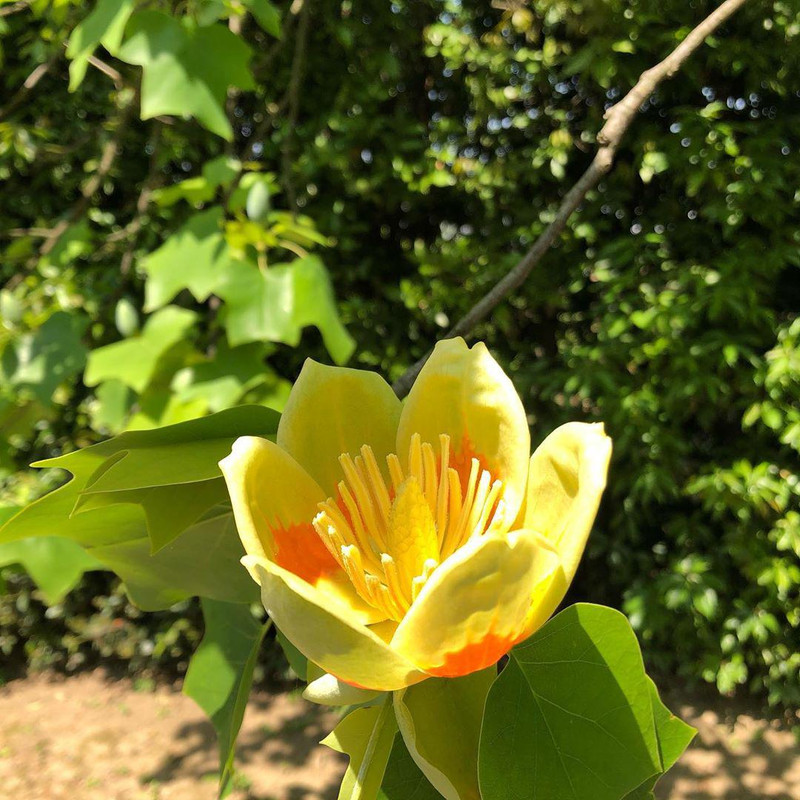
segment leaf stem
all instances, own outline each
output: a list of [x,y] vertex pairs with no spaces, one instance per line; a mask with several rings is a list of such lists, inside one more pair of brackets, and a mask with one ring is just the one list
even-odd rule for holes
[[363,787],[383,731],[393,712],[392,693],[387,692],[380,713],[372,730],[365,750],[363,759],[359,767],[352,793],[349,800],[362,800],[363,794]]

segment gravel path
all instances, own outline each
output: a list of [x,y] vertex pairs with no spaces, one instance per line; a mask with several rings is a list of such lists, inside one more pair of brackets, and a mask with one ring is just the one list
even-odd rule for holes
[[[217,757],[213,730],[193,702],[172,686],[138,687],[131,680],[111,680],[100,670],[67,677],[44,674],[12,681],[0,690],[0,780],[4,796],[37,800],[214,800]],[[766,721],[717,699],[712,709],[698,702],[681,707],[683,715],[701,730],[696,743],[658,790],[662,800],[800,800],[800,749],[792,733],[776,721]],[[316,743],[335,725],[335,716],[309,704],[295,694],[258,692],[249,706],[238,747],[239,785],[230,800],[335,800],[343,761],[338,755]]]

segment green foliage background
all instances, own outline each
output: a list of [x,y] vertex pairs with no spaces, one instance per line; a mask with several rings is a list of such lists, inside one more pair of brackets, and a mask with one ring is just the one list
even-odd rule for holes
[[[551,219],[560,198],[589,162],[604,111],[713,8],[714,3],[671,0],[536,0],[530,4],[400,0],[390,3],[319,0],[271,4],[266,0],[102,1],[92,8],[73,0],[36,0],[27,4],[0,3],[0,248],[0,458],[6,506],[26,505],[54,482],[26,470],[27,463],[97,442],[112,434],[182,421],[246,402],[280,408],[305,356],[379,370],[394,379],[509,269]],[[571,597],[616,605],[628,614],[654,667],[715,683],[725,693],[742,684],[788,706],[800,703],[800,363],[799,196],[800,12],[790,1],[749,4],[646,103],[618,155],[618,164],[573,218],[566,233],[519,292],[476,331],[509,370],[525,402],[535,443],[564,420],[603,420],[615,442],[610,487]],[[31,635],[27,594],[15,574],[3,607],[1,647]],[[93,576],[73,597],[108,596]],[[98,617],[73,605],[76,619]],[[170,629],[161,615],[152,630]]]

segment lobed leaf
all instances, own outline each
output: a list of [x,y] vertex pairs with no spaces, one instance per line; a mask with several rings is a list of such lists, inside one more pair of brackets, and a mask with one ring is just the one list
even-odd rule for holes
[[184,681],[183,692],[194,700],[210,718],[217,734],[220,758],[219,796],[223,797],[227,791],[232,777],[236,741],[242,722],[253,679],[253,674],[260,646],[271,623],[261,624],[254,618],[248,605],[219,602],[205,598],[201,602],[205,626],[204,637],[192,658]]

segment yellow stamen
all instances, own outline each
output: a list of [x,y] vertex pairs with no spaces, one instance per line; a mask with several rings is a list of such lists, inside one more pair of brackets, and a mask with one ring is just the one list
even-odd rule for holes
[[433,446],[414,433],[410,442],[406,470],[396,454],[387,455],[385,471],[381,469],[371,448],[365,444],[354,457],[344,452],[339,459],[345,478],[338,485],[339,501],[329,498],[319,505],[319,513],[313,518],[313,526],[327,548],[345,571],[358,594],[388,619],[401,620],[440,564],[472,537],[507,531],[502,482],[481,466],[477,457],[471,460],[469,473],[463,483],[461,474],[451,466],[451,441],[448,435],[440,434],[438,458]]

